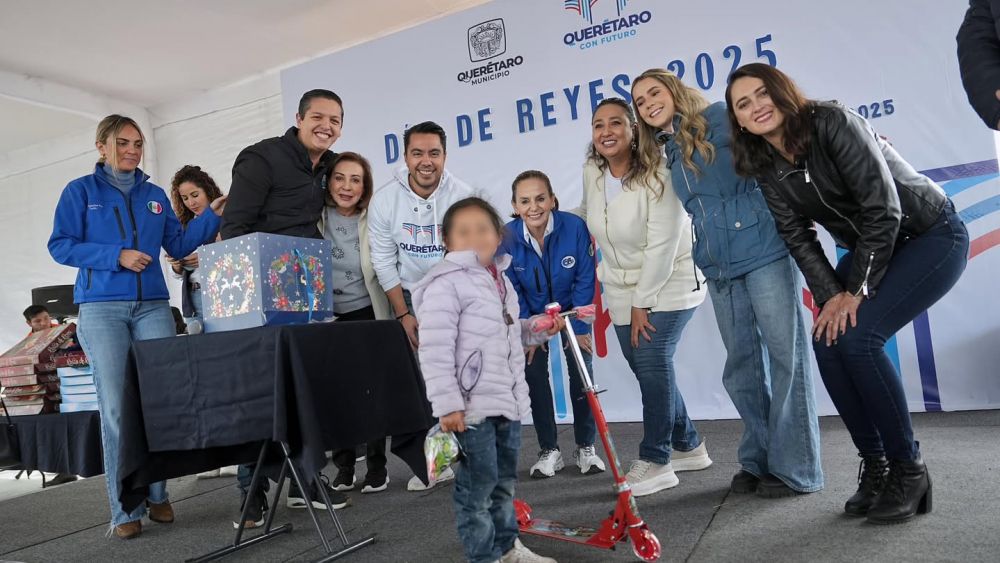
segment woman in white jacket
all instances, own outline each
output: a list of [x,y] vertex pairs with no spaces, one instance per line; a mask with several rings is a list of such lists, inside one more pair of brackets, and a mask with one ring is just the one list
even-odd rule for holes
[[647,495],[678,485],[675,471],[703,469],[711,465],[707,450],[691,421],[676,383],[673,357],[683,329],[706,295],[692,258],[691,222],[673,191],[665,163],[640,154],[636,145],[637,123],[629,105],[620,98],[607,98],[598,105],[592,119],[592,142],[584,168],[583,202],[579,211],[602,251],[597,273],[623,354],[638,380],[642,396],[644,433],[638,459],[632,462],[627,477],[635,496]]

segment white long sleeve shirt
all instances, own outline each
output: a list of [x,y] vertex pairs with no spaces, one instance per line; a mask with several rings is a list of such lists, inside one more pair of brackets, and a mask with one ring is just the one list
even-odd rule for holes
[[473,196],[480,196],[479,192],[455,177],[445,170],[437,189],[426,199],[415,194],[409,186],[409,172],[405,166],[396,170],[393,180],[377,189],[369,205],[368,223],[372,262],[380,284],[386,291],[400,285],[404,290],[411,291],[430,269],[444,257],[445,248],[441,233],[443,217],[448,208],[457,201]]

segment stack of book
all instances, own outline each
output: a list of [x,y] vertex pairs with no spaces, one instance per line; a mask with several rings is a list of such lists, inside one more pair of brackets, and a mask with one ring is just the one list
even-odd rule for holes
[[98,410],[98,401],[93,376],[93,371],[86,356],[82,350],[71,350],[61,352],[54,357],[58,377],[60,382],[62,402],[59,408],[61,412],[73,412]]
[[0,385],[8,414],[14,416],[46,413],[55,411],[60,399],[59,381],[53,356],[75,335],[76,325],[71,323],[33,333],[2,355],[0,355]]

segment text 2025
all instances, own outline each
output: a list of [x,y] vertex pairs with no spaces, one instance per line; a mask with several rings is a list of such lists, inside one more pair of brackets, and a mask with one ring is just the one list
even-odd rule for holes
[[891,115],[896,111],[893,103],[893,99],[887,99],[880,102],[875,102],[868,104],[858,106],[857,110],[859,114],[868,119],[874,119]]
[[[696,85],[703,90],[709,90],[714,86],[716,78],[715,65],[711,53],[703,52],[697,55],[693,63]],[[777,66],[777,57],[775,52],[767,47],[772,40],[772,35],[768,34],[754,39],[755,52],[757,61],[762,59],[771,66]],[[739,45],[731,44],[722,50],[722,58],[731,62],[729,70],[726,74],[727,77],[742,65],[753,61],[743,61],[743,49]],[[666,68],[683,80],[687,68],[684,61],[678,59],[671,61]]]

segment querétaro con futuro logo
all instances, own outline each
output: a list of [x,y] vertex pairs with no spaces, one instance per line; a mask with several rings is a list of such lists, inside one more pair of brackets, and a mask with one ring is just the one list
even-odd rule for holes
[[[561,0],[564,10],[576,13],[590,25],[564,34],[563,41],[565,45],[583,50],[605,46],[616,42],[634,37],[639,33],[639,28],[652,20],[652,13],[648,10],[628,9],[629,4],[636,0],[615,0],[615,11],[603,7],[612,3],[598,0]],[[599,4],[597,17],[595,21],[595,8]]]

